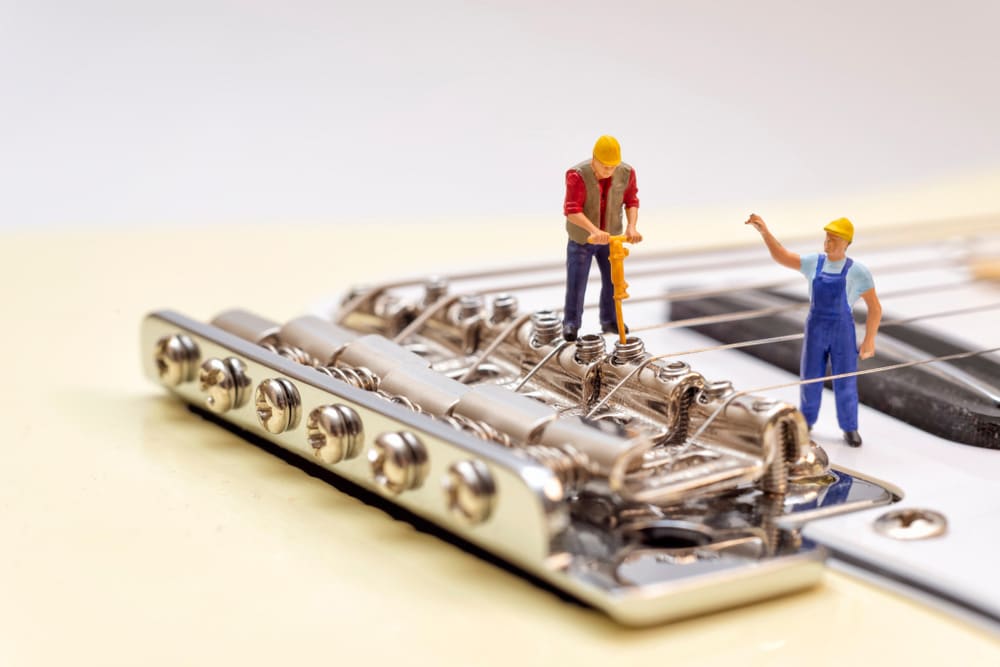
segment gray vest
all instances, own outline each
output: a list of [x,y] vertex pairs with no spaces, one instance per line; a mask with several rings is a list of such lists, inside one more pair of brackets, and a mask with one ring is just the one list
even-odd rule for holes
[[[605,208],[606,231],[611,235],[621,235],[623,231],[622,216],[624,191],[628,184],[632,169],[630,165],[622,162],[616,168],[612,175]],[[589,159],[571,168],[582,176],[586,189],[586,197],[583,212],[595,226],[600,227],[600,188]],[[589,235],[584,229],[566,220],[566,228],[570,239],[579,244],[586,244]]]

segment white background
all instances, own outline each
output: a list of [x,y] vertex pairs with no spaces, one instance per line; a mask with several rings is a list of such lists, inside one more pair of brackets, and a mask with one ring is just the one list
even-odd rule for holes
[[587,156],[599,133],[618,135],[627,161],[636,166],[644,212],[723,204],[749,206],[758,200],[828,197],[930,183],[1000,166],[999,2],[828,2],[496,2],[352,2],[235,0],[4,2],[0,3],[0,221],[3,227],[280,222],[352,223],[379,218],[402,220],[560,217],[564,169]]

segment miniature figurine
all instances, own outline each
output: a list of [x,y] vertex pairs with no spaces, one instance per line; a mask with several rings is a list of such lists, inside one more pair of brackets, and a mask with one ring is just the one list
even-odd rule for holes
[[624,206],[627,224],[624,234],[627,241],[635,244],[643,239],[636,229],[639,202],[634,168],[622,161],[620,145],[614,137],[606,135],[600,137],[594,145],[592,159],[579,163],[567,171],[564,211],[568,236],[567,253],[567,279],[563,326],[563,334],[566,341],[574,341],[581,325],[584,300],[592,259],[596,258],[602,280],[599,315],[602,332],[613,333],[619,331],[614,302],[614,290],[609,259],[609,237],[622,234],[622,210]]
[[[810,281],[810,308],[806,322],[800,373],[802,380],[826,376],[829,362],[833,375],[856,372],[858,358],[867,359],[875,354],[875,341],[882,313],[871,274],[866,267],[846,256],[846,250],[853,240],[854,226],[847,218],[839,218],[825,226],[824,254],[799,255],[784,248],[770,232],[761,217],[753,213],[746,222],[759,231],[773,259],[781,265],[798,270]],[[856,376],[833,380],[838,422],[848,446],[857,447],[863,443],[858,430],[858,398]],[[817,382],[801,385],[801,410],[811,430],[818,416],[824,384]],[[857,347],[852,307],[859,297],[863,298],[867,307],[866,330],[861,346]]]

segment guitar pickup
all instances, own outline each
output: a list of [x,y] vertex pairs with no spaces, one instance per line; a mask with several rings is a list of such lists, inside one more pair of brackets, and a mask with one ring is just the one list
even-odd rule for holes
[[171,311],[154,312],[144,320],[141,337],[145,374],[191,406],[256,441],[263,440],[292,454],[300,466],[334,476],[361,499],[385,504],[452,537],[461,545],[483,550],[517,570],[628,625],[647,625],[767,598],[814,585],[821,577],[826,550],[800,534],[805,521],[887,504],[897,499],[885,484],[830,467],[826,453],[812,441],[798,408],[765,396],[743,395],[726,380],[709,380],[685,362],[658,360],[635,335],[608,348],[604,337],[586,334],[572,344],[562,341],[560,319],[550,311],[519,313],[515,297],[498,295],[489,308],[476,293],[449,295],[441,281],[429,281],[424,293],[414,297],[389,286],[350,293],[333,319],[307,315],[282,324],[243,310],[230,310],[203,324]]

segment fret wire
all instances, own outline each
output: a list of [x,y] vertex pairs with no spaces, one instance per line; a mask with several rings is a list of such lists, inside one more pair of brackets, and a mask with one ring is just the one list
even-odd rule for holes
[[[804,338],[804,333],[791,334],[718,345],[661,354],[649,357],[633,369],[617,384],[585,415],[590,418],[602,407],[633,377],[652,362],[665,359],[710,352],[752,347],[781,342],[797,340]],[[942,318],[1000,308],[1000,301],[985,305],[955,309],[885,321],[879,325],[883,327],[906,324],[921,320]]]
[[1000,351],[1000,347],[991,347],[977,350],[934,357],[888,365],[870,369],[865,369],[847,373],[834,374],[816,378],[802,379],[796,381],[747,389],[736,392],[727,398],[706,420],[695,432],[687,437],[682,447],[670,455],[672,459],[683,454],[715,419],[737,398],[747,395],[846,378],[892,371],[944,361],[950,361],[984,355]]

